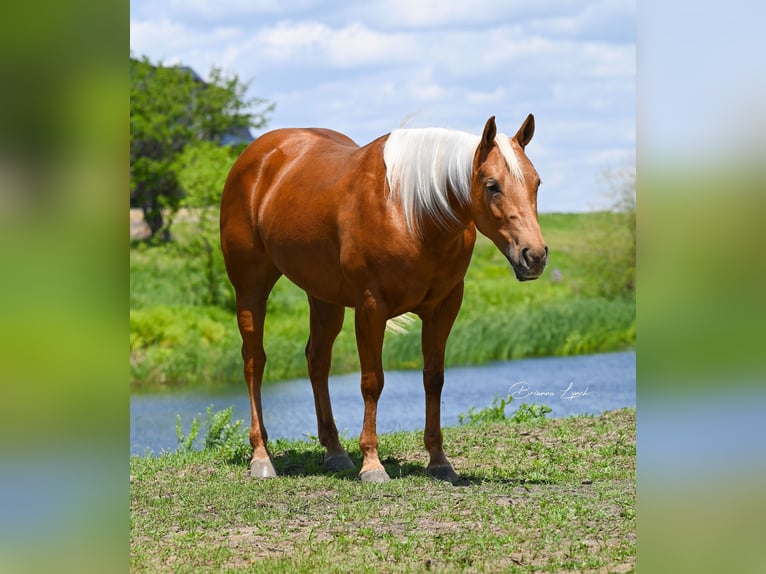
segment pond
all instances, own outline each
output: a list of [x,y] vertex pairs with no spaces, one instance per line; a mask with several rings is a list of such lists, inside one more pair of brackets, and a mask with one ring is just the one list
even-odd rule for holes
[[[524,402],[548,405],[553,410],[548,416],[555,417],[589,414],[596,415],[604,411],[636,405],[636,351],[569,357],[555,357],[513,360],[478,366],[450,368],[446,370],[442,402],[442,426],[453,426],[459,424],[459,414],[490,406],[496,397],[514,396],[506,411],[509,416]],[[184,432],[188,432],[193,418],[212,405],[215,411],[233,406],[233,420],[243,419],[248,427],[250,419],[247,388],[243,381],[240,385],[211,389],[180,390],[155,393],[132,394],[130,401],[130,453],[140,455],[174,450],[177,442],[175,429],[176,415],[180,415]],[[298,439],[316,435],[316,419],[310,380],[300,379],[265,385],[262,391],[264,420],[270,439],[285,438]],[[424,423],[424,394],[421,371],[388,371],[379,404],[377,427],[379,433],[402,430],[422,430]],[[358,373],[331,376],[329,385],[335,419],[340,433],[348,437],[358,436],[362,424],[363,408]]]

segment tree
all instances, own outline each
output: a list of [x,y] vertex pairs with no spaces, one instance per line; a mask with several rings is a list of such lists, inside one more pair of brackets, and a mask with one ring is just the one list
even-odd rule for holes
[[130,160],[131,205],[142,209],[153,238],[162,231],[162,239],[166,240],[170,237],[163,219],[163,209],[173,213],[178,207],[184,192],[178,182],[177,160],[186,146],[204,141],[221,145],[232,139],[237,140],[240,148],[247,143],[239,134],[249,135],[249,128],[263,128],[275,106],[259,98],[246,98],[247,85],[240,82],[237,76],[226,77],[220,68],[212,68],[208,82],[202,81],[189,67],[154,65],[146,57],[136,58],[130,57],[131,89],[131,106],[130,111],[131,133]]
[[[223,188],[228,172],[238,155],[232,146],[223,146],[205,141],[187,145],[177,159],[174,166],[179,185],[184,193],[178,204],[187,211],[186,233],[180,233],[172,245],[187,266],[189,280],[195,282],[201,293],[205,304],[234,308],[233,292],[227,278],[220,244],[218,211]],[[189,225],[193,231],[189,232]]]

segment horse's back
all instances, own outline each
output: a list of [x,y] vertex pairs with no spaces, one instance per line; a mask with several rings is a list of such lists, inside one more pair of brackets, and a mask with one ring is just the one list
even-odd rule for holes
[[275,163],[280,166],[310,156],[336,153],[347,154],[359,149],[358,145],[348,136],[332,130],[321,128],[284,128],[267,132],[252,142],[241,155],[235,163],[231,172],[238,176],[242,171],[252,171],[254,167],[267,163]]

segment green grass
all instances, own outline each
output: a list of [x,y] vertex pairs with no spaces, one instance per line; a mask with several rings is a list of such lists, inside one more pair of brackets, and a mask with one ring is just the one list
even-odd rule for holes
[[[256,481],[247,475],[247,463],[214,449],[180,452],[154,457],[132,457],[130,463],[130,555],[132,572],[410,572],[414,571],[469,572],[632,571],[635,567],[635,409],[625,409],[594,416],[515,423],[510,420],[444,429],[445,448],[462,480],[455,486],[426,478],[424,464],[426,460],[420,432],[380,435],[380,458],[393,480],[384,484],[362,484],[353,473],[327,474],[321,472],[322,451],[315,442],[278,440],[270,446],[280,478]],[[361,458],[355,439],[343,441],[358,468]]]
[[[626,271],[633,268],[623,255],[629,240],[617,214],[595,213],[591,214],[542,214],[539,221],[550,250],[549,266],[539,280],[522,283],[516,281],[503,255],[487,240],[480,236],[466,279],[464,302],[448,343],[446,361],[448,366],[485,363],[490,361],[535,356],[568,355],[621,350],[635,345],[635,295],[617,295]],[[213,384],[241,379],[240,340],[233,311],[229,308],[205,305],[207,289],[196,261],[181,258],[173,247],[135,247],[131,249],[131,377],[133,386],[155,386],[159,384]],[[304,292],[282,277],[269,298],[264,342],[268,358],[264,380],[273,381],[306,376],[304,349],[308,334],[308,306]],[[421,369],[419,321],[405,335],[387,335],[384,351],[385,369]],[[345,325],[334,347],[332,373],[347,373],[359,369],[351,310],[347,310]]]

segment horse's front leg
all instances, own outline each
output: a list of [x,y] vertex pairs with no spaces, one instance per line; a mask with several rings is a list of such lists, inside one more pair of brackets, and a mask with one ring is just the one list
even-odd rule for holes
[[446,342],[461,305],[463,294],[463,282],[461,282],[433,312],[422,316],[423,321],[422,336],[422,351],[424,359],[423,377],[426,400],[426,416],[424,438],[424,444],[430,456],[427,472],[429,476],[451,482],[457,481],[458,477],[444,452],[440,418],[441,393],[444,381],[444,361]]
[[384,380],[382,365],[382,350],[386,321],[385,310],[368,290],[364,301],[355,311],[355,329],[361,369],[361,390],[364,401],[364,417],[359,442],[363,457],[363,462],[359,477],[363,482],[384,482],[390,480],[378,457],[378,441],[376,427],[377,403],[383,388]]

